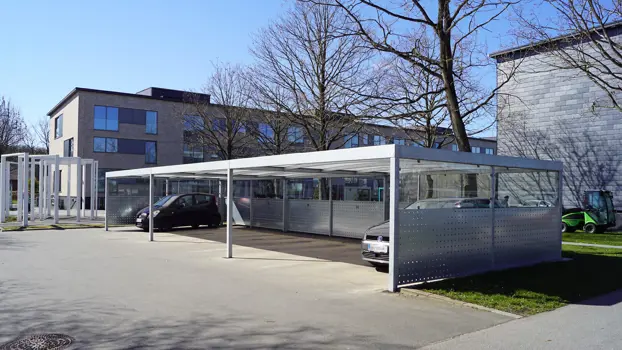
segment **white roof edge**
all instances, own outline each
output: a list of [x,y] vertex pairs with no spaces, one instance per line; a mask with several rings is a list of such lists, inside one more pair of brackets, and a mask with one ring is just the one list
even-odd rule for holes
[[477,165],[502,167],[527,169],[549,171],[563,171],[563,163],[559,161],[544,160],[505,156],[493,155],[478,153],[459,152],[441,149],[417,148],[409,146],[398,146],[397,153],[401,159],[409,159],[433,161]]

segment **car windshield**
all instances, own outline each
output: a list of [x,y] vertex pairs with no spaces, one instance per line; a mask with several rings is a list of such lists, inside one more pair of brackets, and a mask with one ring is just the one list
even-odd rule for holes
[[174,196],[170,195],[169,195],[164,197],[163,197],[155,203],[154,202],[154,206],[161,206],[163,205]]

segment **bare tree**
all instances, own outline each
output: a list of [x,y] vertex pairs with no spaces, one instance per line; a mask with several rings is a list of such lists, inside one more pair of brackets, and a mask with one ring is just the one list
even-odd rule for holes
[[4,97],[0,95],[0,154],[5,154],[15,147],[22,143],[27,133],[24,121],[18,109],[8,100]]
[[45,149],[46,154],[49,153],[50,128],[49,120],[47,117],[43,117],[36,122],[31,128],[32,138],[37,144]]
[[[206,151],[217,155],[219,159],[231,159],[244,157],[252,154],[252,148],[248,147],[249,138],[246,126],[249,120],[248,97],[248,88],[242,67],[236,65],[218,63],[214,65],[214,72],[202,90],[203,94],[197,93],[188,93],[185,97],[186,102],[182,114],[185,131],[185,143],[194,147],[200,147]],[[206,98],[205,94],[209,94],[211,101]]]
[[[498,18],[517,1],[496,0],[460,1],[440,0],[429,2],[417,1],[378,2],[371,0],[332,0],[325,2],[340,8],[356,26],[356,30],[352,33],[360,36],[374,49],[393,55],[408,62],[442,82],[436,90],[424,92],[420,95],[406,98],[417,102],[427,94],[437,94],[440,90],[444,93],[453,131],[460,150],[470,153],[471,149],[465,124],[465,119],[490,104],[499,89],[505,85],[513,76],[515,67],[499,74],[497,87],[488,90],[474,89],[473,82],[475,78],[472,69],[494,64],[477,43],[477,36],[493,21]],[[458,93],[461,89],[474,91],[471,99],[461,99]],[[323,0],[310,0],[320,4]],[[405,46],[403,38],[408,38]]]
[[[277,107],[280,112],[296,126],[302,129],[306,143],[314,150],[325,150],[341,147],[365,125],[361,122],[363,113],[361,96],[352,92],[367,90],[371,63],[371,54],[358,37],[339,35],[339,30],[347,25],[348,20],[341,11],[331,6],[297,2],[292,10],[279,20],[258,33],[251,51],[258,63],[252,68],[253,74],[264,86],[258,90],[264,100]],[[298,134],[291,137],[296,140]]]
[[[593,108],[603,104],[603,107],[612,107],[622,110],[622,40],[619,35],[620,31],[615,29],[622,19],[622,7],[619,1],[589,0],[545,0],[533,11],[529,13],[523,12],[518,13],[521,25],[521,29],[517,31],[520,38],[534,45],[530,50],[544,54],[555,59],[547,61],[551,67],[557,69],[568,69],[582,72],[586,76],[606,93],[606,101],[592,101]],[[542,18],[540,14],[543,7],[552,7],[555,11],[554,18]]]

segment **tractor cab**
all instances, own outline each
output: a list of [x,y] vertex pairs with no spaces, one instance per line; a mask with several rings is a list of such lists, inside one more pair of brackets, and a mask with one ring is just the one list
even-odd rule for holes
[[582,229],[587,233],[596,233],[603,232],[608,228],[616,225],[615,209],[613,205],[613,197],[611,191],[595,190],[589,190],[584,192],[583,203],[583,208],[578,208],[565,211],[562,217],[562,232],[573,232],[578,229]]

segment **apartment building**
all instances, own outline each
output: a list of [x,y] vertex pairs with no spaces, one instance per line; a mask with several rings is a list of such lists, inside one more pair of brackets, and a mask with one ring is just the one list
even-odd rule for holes
[[[135,93],[100,90],[76,87],[49,111],[50,123],[50,154],[88,158],[99,161],[99,206],[103,207],[104,175],[106,171],[217,160],[221,157],[212,150],[194,146],[185,142],[188,127],[184,120],[187,108],[184,91],[151,87]],[[384,125],[368,125],[355,134],[344,137],[343,147],[359,147],[392,143],[422,147],[418,143],[410,141],[404,130]],[[341,187],[339,198],[353,197],[345,187],[368,187],[370,193],[376,193],[381,185],[377,181],[364,179],[343,179],[335,185]],[[496,154],[496,143],[495,139],[473,138],[471,142],[474,153]],[[287,131],[296,142],[291,152],[310,150],[309,142],[304,138],[302,128],[293,126]],[[193,94],[214,113],[219,113],[220,106],[210,104],[210,96],[205,94]],[[304,197],[313,192],[313,180],[294,185]],[[65,176],[61,172],[61,200],[66,195],[68,186]],[[78,185],[70,180],[77,177],[72,174],[69,179],[70,193],[74,197]],[[457,145],[448,141],[438,148],[457,150]],[[117,183],[114,190],[123,193],[123,183]],[[88,191],[90,185],[87,178],[87,203],[91,195]],[[267,127],[259,122],[258,129]]]

